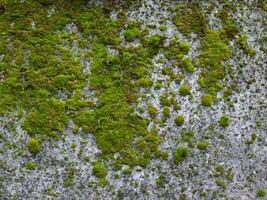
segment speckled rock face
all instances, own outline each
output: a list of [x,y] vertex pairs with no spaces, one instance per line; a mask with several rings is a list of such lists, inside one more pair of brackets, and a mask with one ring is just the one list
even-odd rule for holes
[[[239,199],[246,200],[266,198],[267,185],[266,94],[266,5],[260,1],[216,0],[195,2],[162,0],[141,0],[139,1],[119,1],[111,3],[107,1],[91,1],[87,4],[79,3],[60,8],[60,4],[37,2],[31,9],[42,9],[38,17],[31,15],[26,17],[24,26],[16,26],[24,16],[9,13],[9,4],[0,4],[0,20],[7,23],[0,44],[0,199],[127,199]],[[34,50],[14,33],[14,26],[20,34],[31,34],[36,40],[34,45],[41,45],[57,40],[53,53],[56,64],[53,69],[65,69],[54,77],[54,72],[42,74],[47,68],[41,66],[33,72],[40,79],[36,80],[23,72],[31,69],[31,52]],[[44,125],[40,129],[38,117],[29,119],[30,113],[40,112],[48,106],[47,114],[41,115],[52,128]],[[46,33],[52,38],[43,41],[42,26],[62,19],[61,23]],[[37,154],[30,153],[28,140],[35,137],[41,149]],[[18,67],[21,81],[11,85],[13,71],[5,65]],[[34,91],[26,97],[17,96],[15,90],[20,82],[23,91]],[[42,94],[49,106],[34,100],[33,94]],[[116,30],[104,32],[104,40],[97,24],[103,24],[106,30],[114,26]],[[23,63],[18,63],[16,48],[22,47]],[[143,61],[136,59],[122,60],[133,56],[145,57]],[[107,100],[105,95],[114,92],[114,99]],[[9,109],[8,99],[11,102],[21,102]],[[33,1],[22,1],[18,4],[22,7]],[[56,87],[46,87],[42,82],[50,79],[46,82]],[[42,16],[48,21],[42,24],[38,21]],[[92,17],[88,14],[93,10],[99,10],[94,13],[97,17]],[[71,76],[68,81],[64,81],[63,76]],[[101,72],[100,63],[107,68]],[[138,71],[134,71],[139,65],[144,67]],[[16,46],[16,40],[21,40],[21,45]],[[28,79],[33,80],[31,84],[26,84]],[[114,133],[119,139],[109,136]],[[106,79],[111,80],[110,84],[105,83]],[[94,121],[86,120],[94,116]],[[61,12],[70,13],[64,16]],[[113,109],[105,110],[105,106]],[[44,63],[51,57],[46,57]],[[78,68],[79,74],[74,68]]]

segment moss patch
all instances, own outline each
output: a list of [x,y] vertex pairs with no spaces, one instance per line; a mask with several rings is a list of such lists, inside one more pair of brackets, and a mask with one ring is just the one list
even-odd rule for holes
[[27,145],[28,149],[31,154],[36,154],[40,152],[41,151],[41,147],[39,142],[38,140],[34,138],[30,138],[27,143]]
[[213,99],[212,95],[208,94],[204,94],[201,98],[201,104],[206,107],[208,107],[212,106]]
[[200,35],[203,35],[208,25],[207,19],[202,11],[198,2],[193,2],[195,3],[189,3],[185,5],[180,5],[176,10],[176,14],[174,18],[173,17],[173,21],[178,28],[181,32],[188,36],[192,32],[196,33]]
[[173,150],[173,152],[174,162],[178,164],[179,163],[187,159],[189,155],[188,149],[185,147],[179,147]]
[[182,126],[184,123],[184,117],[182,115],[178,115],[175,119],[175,122],[177,126]]

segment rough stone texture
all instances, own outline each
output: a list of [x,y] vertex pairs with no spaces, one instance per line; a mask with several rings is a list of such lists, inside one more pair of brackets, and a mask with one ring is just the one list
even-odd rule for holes
[[[266,59],[264,39],[264,18],[267,13],[253,5],[253,1],[240,2],[234,1],[237,12],[232,16],[243,32],[247,34],[249,44],[256,52],[256,56],[252,58],[248,56],[232,42],[231,47],[235,55],[227,62],[233,66],[234,71],[240,93],[235,93],[231,96],[232,106],[222,101],[216,104],[210,109],[199,106],[201,97],[203,92],[197,82],[198,76],[201,69],[196,69],[193,74],[187,74],[181,83],[171,82],[167,84],[168,75],[163,75],[161,69],[171,64],[167,61],[161,64],[156,61],[163,55],[156,55],[154,59],[155,67],[151,72],[154,80],[162,79],[165,87],[157,91],[153,86],[149,91],[141,89],[144,97],[140,99],[139,107],[146,109],[148,103],[152,103],[162,112],[162,108],[159,102],[159,96],[169,90],[173,90],[176,95],[176,100],[181,104],[181,110],[176,112],[171,107],[171,114],[163,127],[159,127],[159,134],[163,135],[164,141],[160,144],[160,148],[169,152],[168,160],[154,159],[146,169],[135,167],[132,174],[126,175],[122,173],[126,166],[120,171],[116,172],[109,169],[107,177],[109,184],[104,187],[97,187],[97,178],[92,175],[92,165],[99,151],[92,135],[84,135],[80,129],[78,134],[74,135],[71,131],[73,124],[70,120],[69,126],[64,129],[64,140],[56,141],[49,141],[42,143],[42,152],[36,156],[32,156],[26,151],[20,151],[25,148],[26,142],[29,137],[21,128],[23,117],[19,118],[12,112],[8,118],[0,118],[0,130],[1,134],[0,149],[0,192],[4,200],[13,197],[17,199],[177,199],[181,198],[192,199],[201,199],[200,192],[206,190],[207,196],[203,199],[223,199],[227,197],[231,199],[256,199],[256,192],[259,187],[267,188],[267,181],[266,114]],[[171,20],[174,13],[170,11],[174,6],[174,1],[144,0],[140,8],[133,7],[127,12],[128,20],[140,20],[145,24],[167,25],[167,39],[171,38],[179,32]],[[200,140],[204,134],[212,133],[207,127],[211,124],[215,124],[215,130],[208,142],[208,150],[202,151],[197,148],[190,148],[190,158],[179,165],[175,165],[172,160],[172,150],[178,146],[177,141],[180,137],[181,130],[185,128],[195,131],[194,141]],[[180,40],[187,40],[191,47],[188,56],[194,61],[199,53],[200,40],[193,34],[190,40],[181,35]],[[214,177],[216,165],[222,165],[225,172],[232,167],[233,181],[228,181],[224,177]],[[67,166],[73,166],[75,170],[74,185],[68,188],[63,184],[66,177],[66,170]],[[179,96],[178,88],[184,83],[190,85],[193,100]],[[223,114],[231,116],[231,124],[226,128],[218,127],[218,121]],[[216,29],[221,28],[220,22],[212,13],[208,15],[211,28]],[[185,118],[185,124],[179,128],[173,123],[177,114],[182,114]],[[76,25],[73,23],[66,26],[66,31],[79,34]],[[31,160],[40,165],[33,171],[27,169],[26,165]],[[257,139],[251,146],[244,143],[249,139],[254,131],[257,135]],[[84,73],[90,73],[90,61],[83,60],[84,68]],[[76,44],[67,44],[65,48],[71,48],[75,54],[79,53]],[[228,187],[224,189],[216,185],[215,180],[222,180]],[[158,186],[156,180],[164,173],[163,186]],[[78,155],[81,148],[89,160]],[[155,28],[150,34],[163,34]],[[94,95],[84,88],[85,96]],[[216,6],[215,12],[220,8],[220,4],[215,0]],[[141,117],[148,117],[148,112],[140,113]],[[203,9],[207,8],[208,3],[202,2]],[[111,18],[116,19],[116,13],[112,12]],[[256,79],[248,86],[247,80]],[[59,98],[64,99],[64,94],[59,93]],[[56,8],[52,8],[48,15],[52,14]],[[223,80],[229,84],[234,80]],[[220,133],[224,135],[224,139],[219,138]],[[109,49],[110,52],[115,54],[114,50]],[[179,73],[179,69],[175,69],[175,73]],[[187,145],[185,142],[178,145]],[[222,92],[217,95],[222,97]],[[119,178],[114,177],[119,174]],[[158,118],[162,117],[161,113]],[[153,126],[152,122],[149,127]]]

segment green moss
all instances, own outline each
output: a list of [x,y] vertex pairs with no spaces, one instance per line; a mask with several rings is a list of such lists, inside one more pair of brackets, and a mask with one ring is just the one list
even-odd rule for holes
[[207,29],[208,24],[207,19],[202,10],[199,3],[189,3],[185,5],[180,5],[176,10],[176,14],[174,18],[173,19],[174,24],[176,25],[181,32],[188,36],[192,32],[196,33],[200,35],[204,34],[206,27]]
[[179,61],[183,59],[184,55],[181,53],[180,53],[176,55],[176,59]]
[[148,112],[151,117],[154,118],[156,117],[158,113],[158,109],[152,104],[148,104]]
[[27,143],[27,145],[28,149],[31,154],[38,154],[41,150],[41,146],[38,140],[34,138],[30,138]]
[[171,104],[169,97],[168,99],[168,94],[162,94],[160,97],[160,104],[163,106],[170,106]]
[[185,58],[184,60],[184,64],[186,68],[186,69],[189,73],[193,73],[194,71],[194,65],[192,64],[192,60],[189,58]]
[[181,138],[183,141],[188,143],[190,147],[193,147],[194,145],[192,141],[191,142],[191,137],[193,137],[195,133],[193,131],[189,131],[184,133],[183,131],[181,134]]
[[203,106],[208,107],[212,106],[213,100],[213,99],[212,95],[208,94],[204,94],[201,98],[201,102]]
[[230,100],[229,97],[233,94],[233,90],[230,88],[228,88],[224,93],[224,99],[229,101]]
[[197,143],[197,147],[201,150],[205,150],[207,148],[208,144],[207,142],[202,141]]
[[105,166],[98,162],[97,162],[93,164],[93,174],[99,178],[104,178],[107,174],[107,170]]
[[189,52],[190,46],[186,41],[182,41],[179,45],[180,48],[183,53],[186,54]]
[[72,129],[73,134],[77,134],[79,130],[79,128],[76,124]]
[[178,115],[175,119],[175,122],[177,126],[182,126],[184,123],[184,117],[182,115]]
[[199,58],[199,62],[200,66],[207,66],[208,68],[212,68],[216,67],[221,66],[221,62],[224,61],[228,60],[230,57],[230,51],[229,49],[222,39],[222,36],[220,32],[216,30],[207,30],[206,34],[203,38],[201,42],[201,49],[203,50],[203,54],[201,54]]
[[223,166],[221,165],[217,165],[215,169],[217,172],[222,173],[224,170]]
[[181,87],[179,89],[179,94],[183,96],[186,96],[192,94],[190,92],[191,88],[189,86],[185,85],[181,85]]
[[212,135],[210,134],[206,134],[202,136],[204,139],[211,139],[212,137]]
[[22,128],[28,132],[28,134],[33,135],[39,134],[43,135],[47,135],[53,131],[57,131],[61,132],[62,131],[62,127],[67,124],[67,117],[65,113],[65,103],[55,99],[50,99],[46,101],[48,102],[39,103],[39,105],[36,105],[36,109],[28,113],[22,125]]
[[233,175],[232,168],[229,168],[227,171],[226,175],[226,179],[229,181],[232,181],[233,179]]
[[75,168],[71,166],[68,166],[66,169],[66,177],[64,181],[64,185],[67,187],[70,187],[74,185],[75,172]]
[[162,151],[160,154],[160,155],[163,160],[168,160],[168,155],[169,157],[168,151]]
[[160,25],[159,30],[161,31],[165,31],[169,28],[165,25]]
[[169,108],[165,106],[164,108],[163,106],[163,114],[164,118],[169,118],[170,114],[170,109]]
[[148,49],[147,49],[150,55],[152,55],[152,56],[158,53],[160,48],[163,44],[164,37],[157,34],[156,34],[146,38],[145,37],[144,44]]
[[247,36],[245,35],[244,35],[240,36],[240,37],[236,39],[236,42],[245,53],[251,56],[255,56],[255,54],[256,54],[254,50],[248,46],[247,40]]
[[106,178],[101,178],[98,183],[97,185],[100,186],[104,187],[104,186],[108,185],[109,182],[108,181]]
[[230,123],[230,118],[227,116],[222,116],[219,121],[218,121],[220,126],[223,127],[227,127]]
[[228,60],[230,57],[231,52],[230,51],[228,47],[225,43],[223,39],[223,36],[221,32],[216,30],[207,30],[207,31],[204,37],[202,38],[201,43],[201,48],[203,52],[198,58],[198,65],[206,68],[199,75],[199,84],[200,84],[202,88],[208,89],[210,93],[216,95],[217,92],[223,88],[221,84],[220,83],[220,79],[224,79],[224,72],[225,70],[223,64],[222,66],[222,62]]
[[122,171],[124,172],[122,173],[127,174],[131,174],[132,173],[132,169],[130,168],[128,168]]
[[245,143],[249,145],[253,144],[257,138],[257,136],[255,132],[253,134],[252,132],[251,139],[246,140]]
[[231,18],[229,14],[229,9],[227,10],[223,8],[224,9],[219,10],[219,11],[216,16],[220,18],[222,22],[222,26],[224,31],[225,31],[226,36],[230,39],[233,39],[239,32],[239,30],[235,23]]
[[[31,153],[36,154],[41,150],[39,141],[31,142],[35,138],[46,139],[50,137],[59,140],[62,132],[71,118],[75,124],[73,132],[78,135],[80,129],[82,133],[92,133],[103,156],[108,159],[117,151],[121,155],[118,159],[110,161],[118,165],[127,164],[131,166],[139,165],[145,167],[158,149],[158,145],[161,140],[154,129],[151,133],[147,130],[148,120],[142,118],[134,112],[139,96],[140,87],[149,88],[153,83],[148,72],[153,68],[152,57],[163,47],[164,37],[159,35],[147,36],[147,30],[140,31],[140,22],[129,22],[126,27],[124,14],[120,13],[117,20],[110,19],[109,7],[85,6],[85,2],[69,1],[65,2],[57,1],[48,3],[58,8],[56,13],[47,18],[47,13],[50,8],[46,2],[32,1],[22,2],[12,3],[5,7],[6,11],[1,15],[0,26],[1,31],[0,38],[0,53],[5,55],[0,64],[0,72],[7,72],[0,85],[1,100],[0,105],[0,113],[4,114],[17,109],[25,111],[26,115],[21,127],[32,137],[26,145]],[[141,45],[137,47],[126,47],[120,46],[120,34],[125,26],[126,28],[125,38],[131,41],[139,37]],[[68,33],[64,27],[71,22],[75,22],[82,37],[77,37],[72,33]],[[81,91],[90,80],[90,90],[95,91],[96,103]],[[84,69],[82,64],[82,60],[91,60],[91,71],[90,75],[83,73]],[[107,44],[117,51],[117,55],[110,55],[107,51]],[[137,138],[141,138],[144,144],[137,149],[134,142]],[[75,41],[78,43],[77,52],[69,46]],[[33,20],[37,25],[35,29],[30,28]],[[7,50],[7,45],[13,46],[12,51]],[[25,51],[29,52],[28,58],[24,59]],[[63,99],[59,100],[59,93],[64,94]],[[167,97],[166,101],[169,106],[172,102]],[[16,13],[11,17],[9,13]],[[9,26],[12,22],[13,26]]]
[[185,147],[179,147],[175,149],[174,148],[173,153],[174,161],[175,163],[179,163],[187,159],[189,155],[188,149]]
[[[97,92],[98,98],[98,104],[101,105],[92,112],[93,117],[92,119],[99,123],[91,123],[97,144],[105,155],[110,155],[119,151],[121,156],[115,161],[119,164],[126,164],[132,166],[138,165],[145,166],[149,163],[149,160],[157,148],[159,140],[155,133],[148,133],[147,128],[148,120],[143,119],[136,114],[134,114],[134,107],[136,104],[138,93],[137,93],[140,81],[145,79],[148,73],[133,73],[138,68],[142,67],[142,71],[149,68],[147,67],[151,64],[150,53],[150,49],[145,49],[140,46],[127,48],[121,47],[118,54],[119,62],[108,65],[103,61],[106,57],[106,50],[104,46],[96,43],[92,53],[93,60],[92,67],[92,73],[90,77],[91,84]],[[133,148],[132,144],[136,137],[144,139],[144,146],[140,146],[140,148]],[[147,154],[143,154],[145,148]]]
[[180,110],[181,108],[180,104],[176,101],[173,103],[173,109],[176,111]]
[[221,180],[217,180],[214,182],[218,185],[217,186],[224,188],[222,189],[227,189],[227,187],[226,183],[225,183]]
[[59,141],[59,137],[57,133],[55,132],[57,131],[53,131],[49,133],[48,132],[48,136],[52,138],[57,141]]
[[124,33],[125,40],[129,42],[133,42],[136,38],[140,37],[141,33],[139,29],[137,28],[133,28],[131,29],[126,29]]
[[156,34],[157,35],[154,35],[149,38],[148,39],[147,41],[149,46],[154,47],[152,48],[156,48],[160,46],[162,38],[161,36]]
[[26,166],[28,168],[26,169],[32,170],[36,169],[37,165],[37,164],[31,161],[29,161]]
[[164,185],[165,177],[165,175],[164,174],[160,174],[160,175],[156,180],[156,184],[161,187]]
[[257,192],[257,196],[261,198],[265,197],[266,195],[266,190],[263,188],[259,188]]

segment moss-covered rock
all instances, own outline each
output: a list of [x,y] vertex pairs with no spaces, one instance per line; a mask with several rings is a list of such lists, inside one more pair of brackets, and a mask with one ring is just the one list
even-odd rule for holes
[[180,48],[183,53],[186,54],[189,52],[190,46],[188,43],[189,42],[183,41],[179,44],[179,46]]
[[192,94],[190,92],[191,88],[187,85],[181,85],[181,87],[179,89],[179,94],[183,96],[186,96]]
[[41,150],[41,146],[38,140],[34,138],[30,138],[27,143],[27,145],[28,149],[31,154],[38,154]]
[[230,118],[227,116],[222,116],[218,122],[221,127],[227,127],[230,123]]
[[201,141],[202,142],[198,142],[197,145],[198,149],[203,150],[205,150],[207,148],[208,144],[207,142]]
[[104,178],[107,174],[107,170],[105,166],[98,162],[96,162],[93,166],[93,174],[99,178]]
[[189,155],[188,149],[185,147],[179,147],[173,150],[173,154],[174,162],[178,164],[187,159]]
[[184,123],[184,117],[182,115],[178,115],[175,119],[175,122],[177,126],[182,126]]
[[212,106],[213,100],[213,99],[212,95],[211,95],[207,93],[208,94],[204,94],[201,98],[201,104],[206,107],[208,107]]

